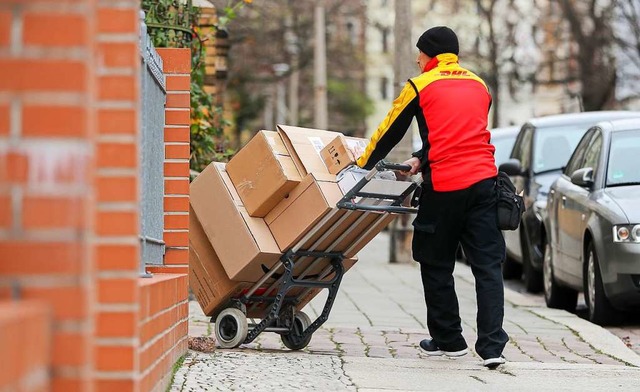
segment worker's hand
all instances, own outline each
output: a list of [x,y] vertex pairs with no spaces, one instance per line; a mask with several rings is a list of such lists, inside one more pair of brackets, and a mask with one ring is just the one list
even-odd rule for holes
[[413,175],[417,174],[420,168],[420,163],[421,165],[420,159],[416,157],[413,157],[408,160],[404,161],[403,164],[411,166],[411,170],[407,174]]

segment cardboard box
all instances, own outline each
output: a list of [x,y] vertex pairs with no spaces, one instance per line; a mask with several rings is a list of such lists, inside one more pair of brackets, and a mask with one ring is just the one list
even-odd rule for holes
[[320,180],[331,181],[335,181],[335,176],[329,172],[319,152],[342,133],[313,129],[296,127],[284,125],[278,125],[277,129],[298,170],[303,177],[311,172]]
[[223,164],[212,163],[190,184],[190,203],[209,241],[215,250],[229,278],[234,281],[255,282],[264,275],[263,266],[269,268],[275,264],[281,255],[278,245],[266,224],[263,218],[251,217],[243,206],[238,204],[238,200],[234,200],[233,191]]
[[211,245],[202,227],[192,209],[189,216],[189,283],[192,290],[205,315],[212,316],[221,308],[225,307],[229,300],[248,287],[249,283],[237,282],[229,279],[215,251]]
[[319,221],[332,210],[343,195],[336,183],[329,181],[318,181],[315,174],[308,174],[297,187],[266,216],[265,220],[279,247],[284,252],[294,245]]
[[[326,167],[331,174],[336,174],[345,168],[354,163],[357,158],[363,153],[368,143],[367,139],[351,137],[347,137],[343,135],[339,135],[326,145],[320,152],[320,154]],[[353,152],[357,154],[355,156]]]
[[250,216],[263,217],[301,181],[301,177],[279,134],[271,131],[260,131],[230,160],[226,167],[227,172]]

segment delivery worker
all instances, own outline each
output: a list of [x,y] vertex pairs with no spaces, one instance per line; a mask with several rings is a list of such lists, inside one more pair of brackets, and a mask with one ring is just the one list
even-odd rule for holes
[[411,166],[411,175],[421,171],[423,181],[418,213],[413,223],[414,231],[412,246],[413,257],[420,265],[427,311],[427,324],[431,338],[420,341],[420,347],[429,355],[463,356],[469,351],[462,333],[458,302],[454,286],[453,272],[457,245],[461,243],[471,266],[476,282],[477,306],[477,341],[475,347],[485,366],[494,368],[505,362],[502,353],[509,336],[502,328],[504,313],[504,294],[501,267],[505,254],[504,240],[497,226],[495,182],[497,173],[494,157],[494,150],[487,127],[491,96],[483,80],[458,64],[459,43],[456,34],[448,27],[440,26],[429,29],[421,35],[416,45],[419,50],[416,60],[422,74],[407,81],[386,117],[372,136],[364,152],[357,160],[357,166],[369,169],[386,156],[405,134],[413,118],[417,120],[423,147],[404,163]]

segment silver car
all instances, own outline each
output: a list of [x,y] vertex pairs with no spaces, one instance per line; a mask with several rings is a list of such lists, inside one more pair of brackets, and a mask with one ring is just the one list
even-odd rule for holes
[[551,186],[548,197],[546,223],[548,238],[544,240],[543,278],[546,303],[549,307],[575,310],[579,291],[584,291],[590,320],[599,324],[617,323],[625,312],[640,308],[640,166],[637,162],[640,155],[640,118],[602,122],[588,130],[577,146],[563,173]]

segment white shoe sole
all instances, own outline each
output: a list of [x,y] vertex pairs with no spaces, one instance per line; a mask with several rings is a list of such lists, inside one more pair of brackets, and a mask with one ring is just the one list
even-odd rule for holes
[[444,355],[450,357],[460,357],[465,355],[468,353],[468,349],[465,349],[457,351],[450,352],[452,351],[445,351],[441,350],[433,351],[428,351],[424,350],[425,353],[429,356],[440,356]]
[[483,366],[487,367],[491,369],[495,368],[500,365],[506,363],[506,359],[499,357],[501,358],[491,358],[483,360]]

